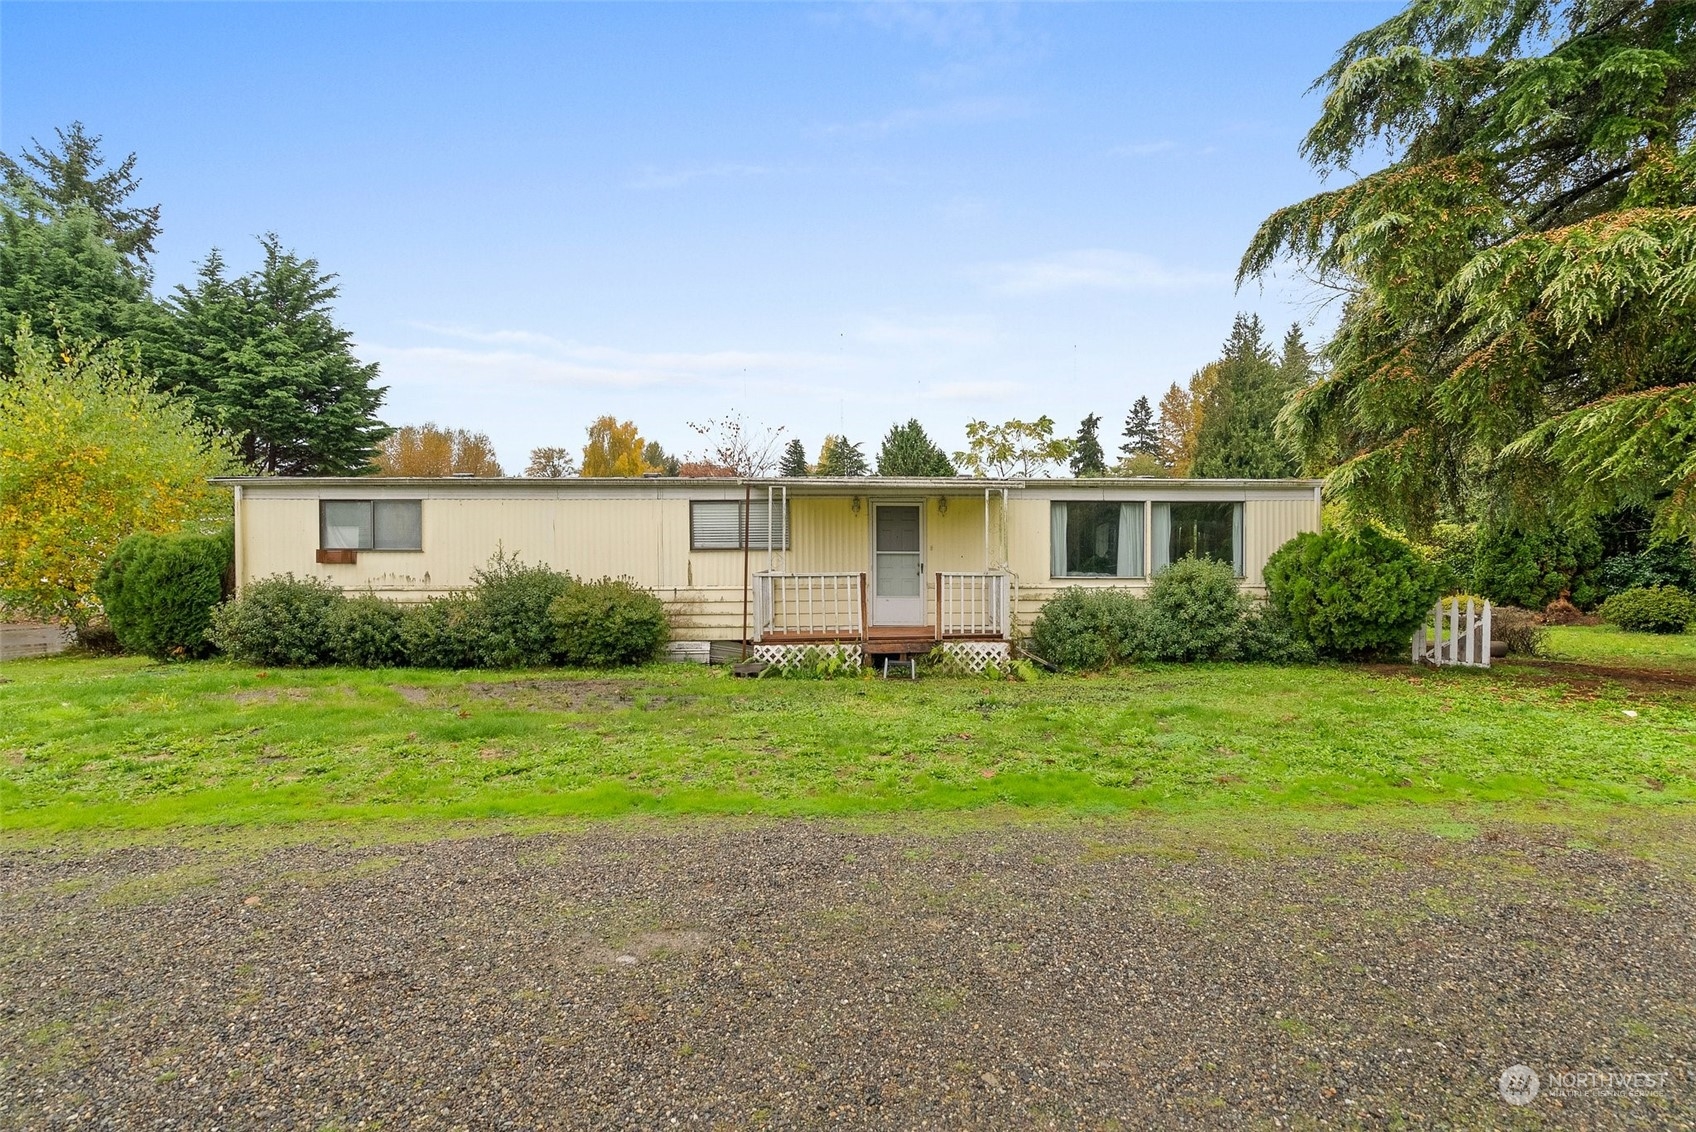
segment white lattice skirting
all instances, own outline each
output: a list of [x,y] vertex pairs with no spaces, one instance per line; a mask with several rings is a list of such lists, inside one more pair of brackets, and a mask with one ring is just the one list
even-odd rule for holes
[[811,664],[834,655],[839,656],[846,667],[856,672],[862,667],[863,659],[861,645],[837,643],[820,645],[812,644],[755,644],[752,649],[751,658],[783,670]]
[[1010,665],[1010,647],[1007,641],[944,641],[939,645],[938,669],[945,672],[980,675],[993,663],[1004,675]]

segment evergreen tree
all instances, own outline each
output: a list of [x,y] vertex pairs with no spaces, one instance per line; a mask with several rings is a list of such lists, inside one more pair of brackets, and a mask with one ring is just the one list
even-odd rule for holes
[[1277,365],[1287,390],[1294,392],[1304,388],[1314,379],[1315,354],[1308,348],[1299,323],[1292,323],[1284,338]]
[[806,451],[802,441],[797,438],[788,442],[781,458],[778,473],[781,477],[794,478],[806,477],[810,474]]
[[1120,448],[1121,455],[1128,460],[1140,456],[1158,458],[1161,450],[1159,431],[1157,427],[1154,411],[1147,396],[1142,396],[1136,400],[1127,415],[1123,432],[1124,442]]
[[1081,421],[1079,430],[1073,442],[1071,455],[1068,462],[1073,475],[1080,478],[1101,476],[1106,474],[1105,456],[1099,440],[1098,431],[1101,417],[1091,413]]
[[1696,9],[1685,3],[1413,0],[1404,11],[1350,39],[1317,84],[1327,95],[1301,150],[1321,172],[1347,172],[1365,158],[1376,170],[1277,212],[1265,221],[1242,259],[1240,278],[1263,275],[1287,260],[1349,296],[1326,356],[1330,367],[1290,405],[1285,425],[1311,466],[1330,471],[1332,495],[1416,533],[1438,516],[1520,508],[1527,500],[1556,498],[1573,514],[1605,514],[1626,504],[1651,508],[1662,535],[1696,532],[1696,289],[1689,284],[1695,253]]
[[650,469],[658,471],[669,477],[679,476],[682,461],[678,456],[668,453],[658,441],[646,441],[643,451],[643,459]]
[[33,213],[0,201],[0,374],[14,374],[16,363],[12,350],[12,335],[22,318],[39,331],[93,347],[126,337],[144,338],[161,317],[148,296],[145,277],[105,240],[100,220],[86,208],[74,207],[57,217]]
[[137,157],[133,152],[114,168],[107,168],[100,152],[101,137],[87,135],[81,122],[73,122],[68,129],[56,129],[58,148],[53,149],[32,138],[32,148],[16,158],[0,154],[0,179],[12,204],[28,212],[42,211],[53,220],[66,217],[78,209],[86,209],[97,221],[101,238],[136,268],[143,268],[160,232],[160,205],[136,206],[128,202],[141,183],[134,173]]
[[818,476],[835,477],[855,477],[869,475],[869,466],[860,443],[848,441],[846,436],[826,436],[821,449],[817,472]]
[[1276,435],[1276,423],[1289,391],[1282,372],[1264,341],[1264,328],[1258,316],[1239,314],[1227,339],[1212,387],[1200,401],[1192,475],[1205,478],[1278,478],[1296,474],[1296,460]]
[[276,235],[261,238],[264,259],[259,269],[233,280],[226,279],[224,263],[215,249],[200,266],[194,286],[179,286],[167,306],[172,318],[162,328],[161,385],[191,398],[199,415],[236,439],[241,457],[259,472],[286,475],[352,475],[370,472],[377,445],[390,431],[376,416],[386,389],[375,384],[377,365],[360,363],[352,352],[350,333],[334,323],[331,304],[338,292],[331,275],[320,272],[318,263],[283,250]]
[[877,459],[877,475],[884,476],[951,477],[956,475],[956,470],[946,453],[936,446],[917,419],[912,417],[904,424],[892,425],[883,440]]

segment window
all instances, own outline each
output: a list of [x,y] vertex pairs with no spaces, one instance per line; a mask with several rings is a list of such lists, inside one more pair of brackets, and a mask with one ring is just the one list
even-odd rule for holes
[[1144,577],[1143,533],[1144,504],[1140,502],[1054,502],[1051,507],[1051,576],[1057,577]]
[[321,504],[321,549],[382,550],[422,550],[421,500],[323,500]]
[[1231,565],[1239,578],[1245,576],[1243,550],[1243,507],[1242,503],[1211,502],[1207,503],[1156,503],[1152,515],[1154,568],[1156,572],[1173,562],[1189,555],[1217,560]]
[[[691,501],[690,524],[690,545],[692,550],[742,549],[743,517],[743,501],[737,500]],[[788,514],[781,503],[771,505],[769,523],[771,545],[768,549],[768,503],[762,499],[751,502],[746,525],[749,550],[789,549]]]

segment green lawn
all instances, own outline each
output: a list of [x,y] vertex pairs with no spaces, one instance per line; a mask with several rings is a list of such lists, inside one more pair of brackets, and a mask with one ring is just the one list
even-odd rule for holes
[[[175,665],[63,658],[10,663],[0,689],[0,825],[23,836],[73,829],[125,829],[334,820],[658,813],[863,814],[1011,807],[1037,812],[1197,811],[1473,804],[1670,806],[1696,800],[1696,690],[1634,690],[1634,684],[1520,668],[1479,671],[1213,665],[1150,667],[1099,677],[1053,677],[1026,684],[931,678],[912,684],[874,680],[739,681],[716,669],[672,665],[623,674],[320,670],[263,672],[216,662]],[[1609,647],[1601,630],[1563,630],[1558,648],[1594,647],[1592,659]]]
[[1594,664],[1635,667],[1665,671],[1696,673],[1696,633],[1666,635],[1632,632],[1604,626],[1592,627],[1557,627],[1549,629],[1549,649],[1551,658]]

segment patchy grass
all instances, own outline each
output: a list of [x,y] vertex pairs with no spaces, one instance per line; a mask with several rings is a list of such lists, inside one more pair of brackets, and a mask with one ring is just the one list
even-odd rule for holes
[[61,831],[342,821],[680,814],[869,815],[1010,808],[1019,812],[1211,811],[1545,803],[1664,806],[1696,800],[1696,690],[1641,689],[1589,674],[1564,678],[1544,669],[1421,672],[1397,667],[1168,666],[1015,685],[937,678],[908,683],[735,681],[720,671],[680,665],[617,675],[327,670],[261,672],[218,662],[180,664],[56,658],[9,664],[0,699],[0,825],[22,837]]

